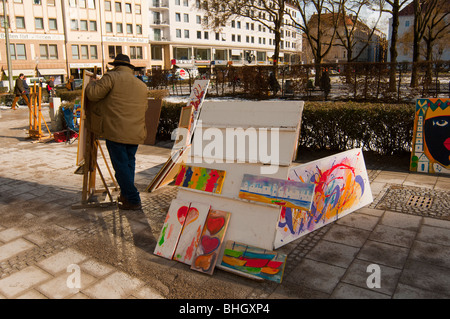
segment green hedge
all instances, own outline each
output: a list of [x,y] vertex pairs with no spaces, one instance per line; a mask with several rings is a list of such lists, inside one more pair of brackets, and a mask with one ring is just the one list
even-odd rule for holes
[[365,150],[369,150],[382,155],[391,155],[410,151],[413,136],[414,110],[414,105],[406,104],[378,104],[347,102],[326,103],[314,102],[306,102],[303,112],[299,146],[313,149],[342,151],[355,147],[361,147]]
[[[355,147],[361,147],[367,151],[372,151],[377,154],[384,155],[393,155],[410,151],[412,142],[414,117],[414,104],[381,104],[346,102],[305,102],[302,118],[299,142],[299,147],[314,150],[324,150],[343,151]],[[181,109],[186,103],[171,103],[164,101],[161,113],[157,140],[169,140],[173,130],[177,128]]]

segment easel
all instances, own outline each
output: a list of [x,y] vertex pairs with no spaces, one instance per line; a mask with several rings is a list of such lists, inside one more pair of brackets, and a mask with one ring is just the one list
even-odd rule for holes
[[[29,115],[29,138],[38,140],[38,142],[46,142],[52,139],[53,137],[49,128],[42,114],[41,104],[42,96],[42,87],[37,88],[36,83],[34,83],[34,87],[30,87],[30,100],[28,101]],[[43,135],[41,126],[42,126],[41,120],[43,121],[48,131],[49,135]]]
[[[80,128],[79,149],[82,143],[84,148],[84,163],[74,172],[77,173],[81,170],[83,175],[82,198],[81,204],[71,206],[73,209],[77,209],[103,207],[103,208],[112,206],[118,203],[113,199],[112,194],[101,171],[98,161],[98,150],[100,150],[103,159],[114,185],[114,190],[118,192],[119,188],[118,185],[110,169],[98,138],[95,133],[90,131],[85,124],[87,116],[86,107],[85,89],[91,77],[96,76],[96,67],[93,73],[84,70],[83,81],[83,86],[81,102]],[[96,189],[96,176],[97,170],[102,181],[104,189]],[[97,201],[95,195],[106,192],[106,200],[102,202]]]

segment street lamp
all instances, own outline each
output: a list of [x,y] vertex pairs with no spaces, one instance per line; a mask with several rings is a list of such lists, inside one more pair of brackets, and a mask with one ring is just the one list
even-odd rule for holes
[[7,18],[6,10],[7,8],[6,4],[6,0],[3,0],[3,11],[4,15],[3,20],[3,26],[5,30],[5,39],[6,45],[7,63],[8,70],[9,88],[11,92],[13,89],[13,84],[12,67],[10,51],[9,30],[8,32],[9,24]]

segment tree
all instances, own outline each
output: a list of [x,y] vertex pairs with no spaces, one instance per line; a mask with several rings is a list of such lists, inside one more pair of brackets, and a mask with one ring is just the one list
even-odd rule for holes
[[340,5],[332,0],[294,0],[293,5],[300,12],[301,21],[298,22],[295,18],[291,16],[292,23],[303,32],[303,35],[312,52],[316,66],[315,83],[318,83],[321,76],[321,64],[324,58],[332,48],[334,39],[336,35],[337,26],[339,17]]
[[245,1],[235,0],[205,0],[203,7],[207,20],[206,27],[208,27],[218,31],[231,20],[239,17],[248,18],[259,23],[274,33],[274,54],[272,58],[273,60],[274,73],[275,77],[279,58],[281,38],[281,32],[283,25],[283,20],[285,13],[285,0],[249,0]]
[[[411,0],[383,0],[380,4],[380,11],[390,13],[392,16],[392,29],[390,46],[389,50],[391,63],[390,67],[389,76],[389,91],[395,92],[396,88],[396,79],[397,57],[397,45],[398,37],[399,15],[400,10]],[[390,5],[390,9],[385,5],[386,4]]]
[[428,25],[433,14],[439,1],[439,0],[413,0],[414,15],[413,34],[413,56],[412,63],[413,61],[412,69],[410,85],[412,87],[417,87],[418,83],[418,67],[417,62],[419,62],[420,49],[419,45],[423,38]]
[[[344,47],[347,52],[346,56],[347,58],[347,62],[352,62],[357,60],[368,46],[376,30],[381,17],[381,11],[379,11],[379,15],[377,20],[371,28],[361,20],[361,12],[364,7],[370,7],[372,1],[368,0],[340,0],[339,4],[341,8],[339,11],[340,13],[339,24],[336,33],[337,37],[340,41],[340,45]],[[354,36],[357,30],[363,33],[368,37],[363,40],[360,36],[358,39]],[[363,45],[358,48],[360,52],[355,52],[356,46],[361,44],[364,41]]]

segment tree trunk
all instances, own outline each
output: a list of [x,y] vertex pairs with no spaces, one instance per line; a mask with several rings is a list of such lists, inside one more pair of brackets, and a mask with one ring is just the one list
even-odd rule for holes
[[400,1],[396,0],[393,5],[392,10],[392,33],[391,38],[390,55],[391,65],[390,63],[389,82],[389,92],[396,92],[396,85],[397,53],[397,49],[396,47],[398,38],[399,12],[399,2]]
[[419,2],[418,0],[414,0],[413,2],[414,10],[414,21],[413,34],[414,38],[413,43],[413,50],[412,69],[410,87],[417,87],[418,83],[418,63],[417,63],[419,59],[419,36],[418,15],[420,15],[421,14],[419,6]]

